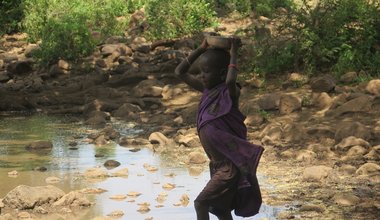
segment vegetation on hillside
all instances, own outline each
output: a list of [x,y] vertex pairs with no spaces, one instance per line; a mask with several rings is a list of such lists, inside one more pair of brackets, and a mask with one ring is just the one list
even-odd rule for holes
[[249,45],[252,55],[244,71],[262,74],[281,74],[289,72],[298,71],[314,74],[325,72],[332,72],[339,75],[348,71],[361,71],[377,78],[380,74],[380,0],[232,0],[59,0],[0,0],[0,34],[11,33],[22,31],[27,33],[31,42],[40,42],[40,50],[34,55],[45,64],[54,63],[60,58],[74,60],[91,54],[96,46],[110,36],[123,34],[127,27],[128,22],[132,13],[141,8],[145,9],[145,29],[141,34],[152,40],[171,38],[189,37],[203,31],[207,27],[217,26],[217,16],[228,16],[230,12],[239,13],[241,17],[249,16],[254,17],[265,16],[270,18],[276,26],[268,28],[270,34],[264,37],[257,37],[257,27],[252,26],[252,36],[238,34],[242,36],[254,40],[255,44]]

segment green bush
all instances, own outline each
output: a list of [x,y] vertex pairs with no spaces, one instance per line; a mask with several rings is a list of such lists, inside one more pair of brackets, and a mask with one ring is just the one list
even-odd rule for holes
[[140,9],[150,0],[126,0],[126,2],[124,2],[124,4],[127,9],[129,13],[132,13],[139,9]]
[[251,0],[251,9],[259,15],[267,16],[268,17],[272,17],[276,9],[281,7],[284,8],[290,9],[291,8],[295,5],[294,4],[293,0]]
[[74,60],[87,55],[91,54],[97,44],[109,36],[119,33],[125,25],[125,22],[121,22],[116,18],[126,12],[128,8],[123,8],[123,0],[52,0],[25,0],[26,7],[24,23],[25,29],[29,36],[31,41],[36,41],[41,40],[40,49],[36,54],[41,61],[46,64],[53,62],[61,58],[63,59]]
[[0,0],[0,35],[7,33],[8,34],[20,31],[20,23],[23,17],[23,9],[22,0]]
[[252,12],[251,4],[251,0],[212,0],[211,2],[214,6],[216,10],[221,11],[226,14],[236,11],[244,15],[247,15]]
[[215,13],[212,9],[211,5],[205,0],[149,0],[146,6],[146,14],[149,27],[147,35],[149,38],[154,39],[173,38],[181,36],[193,34],[201,31],[215,22]]
[[288,13],[288,17],[277,30],[279,32],[265,39],[260,39],[255,49],[256,51],[254,63],[252,64],[255,70],[264,73],[269,73],[289,71],[302,71],[313,73],[332,71],[338,75],[348,71],[359,71],[363,70],[373,75],[379,74],[380,64],[380,51],[376,48],[380,43],[380,0],[374,0],[370,3],[366,0],[326,0],[320,1],[316,6],[311,6],[308,1],[303,0],[303,4]]

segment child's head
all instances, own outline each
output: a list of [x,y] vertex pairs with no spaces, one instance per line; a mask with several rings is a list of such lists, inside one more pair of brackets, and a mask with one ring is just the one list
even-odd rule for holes
[[199,63],[199,64],[201,72],[201,76],[202,82],[203,82],[205,87],[209,89],[225,81],[226,76],[228,69],[228,65],[230,60],[230,56],[228,52],[224,50],[220,49],[208,49],[205,53],[204,52],[200,58]]

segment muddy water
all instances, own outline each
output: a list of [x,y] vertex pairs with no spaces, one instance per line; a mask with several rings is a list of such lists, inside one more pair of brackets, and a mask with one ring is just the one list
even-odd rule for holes
[[[185,164],[179,164],[168,155],[157,155],[147,148],[133,153],[127,148],[114,144],[100,147],[89,144],[83,141],[89,132],[94,132],[79,123],[73,122],[71,117],[52,117],[37,115],[31,116],[0,116],[0,198],[5,196],[7,192],[19,185],[39,186],[46,185],[45,179],[52,176],[58,177],[63,181],[53,184],[68,193],[73,190],[88,188],[102,188],[108,191],[101,194],[88,196],[90,200],[94,202],[94,206],[71,214],[56,214],[45,216],[39,216],[39,219],[90,219],[97,216],[105,216],[115,210],[122,210],[125,215],[118,219],[145,219],[149,218],[169,220],[176,219],[190,220],[195,219],[193,200],[206,183],[209,177],[207,168],[203,166],[203,172],[198,174],[190,173]],[[109,171],[110,172],[125,168],[129,168],[129,176],[125,178],[113,177],[93,182],[86,180],[79,175],[87,169],[98,166],[102,166],[105,161],[111,159],[119,161],[122,165]],[[54,146],[52,151],[47,153],[33,153],[25,150],[25,145],[35,140],[51,140]],[[275,219],[279,212],[283,210],[283,207],[274,207],[263,204],[260,214],[248,219]],[[130,124],[119,124],[117,129],[124,135],[132,135],[138,131]],[[135,198],[129,197],[123,200],[113,200],[109,198],[115,195],[126,194],[133,191],[141,193],[141,195]],[[150,211],[146,213],[138,213],[139,203],[150,202]],[[183,194],[189,195],[190,200],[188,204],[181,204],[180,199]],[[72,140],[78,143],[78,150],[70,150],[68,145]],[[158,171],[150,172],[144,168],[144,164],[157,167]],[[156,201],[157,196],[163,192],[167,194],[165,201]],[[259,173],[259,179],[264,188],[271,189],[270,185],[265,185],[265,179]],[[175,184],[175,188],[170,190],[162,188],[165,183]],[[47,167],[47,172],[34,171],[34,167]],[[7,173],[14,170],[18,171],[17,177],[10,177]],[[105,156],[97,159],[94,154],[102,154]],[[235,216],[234,219],[243,219]]]

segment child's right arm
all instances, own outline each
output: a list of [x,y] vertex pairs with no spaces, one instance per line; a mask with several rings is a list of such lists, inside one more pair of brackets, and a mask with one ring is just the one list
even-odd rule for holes
[[188,72],[189,69],[192,63],[202,54],[207,50],[208,45],[206,40],[204,40],[201,45],[200,47],[195,50],[178,65],[175,70],[176,75],[191,87],[198,91],[203,92],[204,88],[202,82],[193,75],[189,73]]

